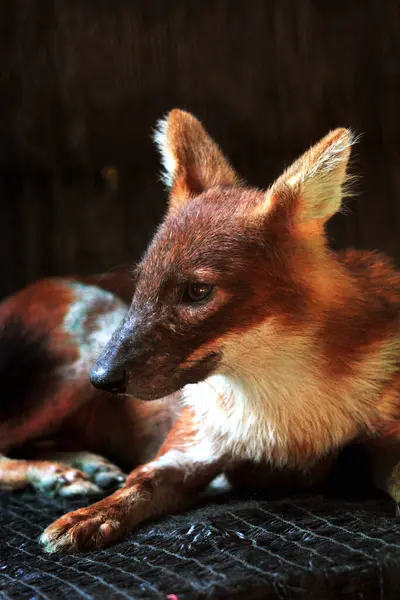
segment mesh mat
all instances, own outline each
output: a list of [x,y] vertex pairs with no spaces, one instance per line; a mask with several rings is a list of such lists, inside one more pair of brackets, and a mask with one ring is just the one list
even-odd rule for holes
[[256,499],[227,498],[203,505],[196,510],[144,526],[127,540],[105,551],[97,551],[87,555],[55,556],[43,554],[37,542],[37,537],[45,526],[64,512],[84,504],[48,499],[27,492],[0,495],[1,510],[0,573],[0,599],[119,598],[139,599],[166,598],[173,593],[179,600],[208,598],[247,599],[308,599],[353,598],[378,600],[400,598],[400,528],[393,504],[385,498],[371,498],[361,502],[339,499],[321,495],[295,496],[288,499],[271,501]]

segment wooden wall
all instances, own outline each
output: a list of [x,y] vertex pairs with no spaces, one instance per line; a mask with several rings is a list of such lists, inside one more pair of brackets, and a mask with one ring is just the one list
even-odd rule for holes
[[[1,296],[43,275],[98,272],[138,259],[164,210],[165,196],[157,177],[158,159],[149,136],[156,120],[174,106],[185,108],[196,114],[220,143],[238,171],[253,185],[267,186],[283,167],[327,130],[344,124],[363,134],[352,166],[362,177],[358,185],[359,197],[348,205],[346,214],[334,218],[328,229],[335,247],[350,245],[387,251],[400,263],[400,2],[396,0],[333,1],[307,0],[173,0],[147,0],[139,3],[129,0],[0,0],[0,216]],[[121,186],[116,193],[105,186],[100,171],[106,165],[118,166]]]

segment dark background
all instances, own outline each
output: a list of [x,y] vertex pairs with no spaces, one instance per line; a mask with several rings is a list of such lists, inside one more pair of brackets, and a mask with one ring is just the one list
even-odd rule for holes
[[[0,0],[0,246],[2,270],[0,296],[44,275],[98,272],[137,260],[165,209],[165,194],[158,179],[159,163],[150,136],[156,120],[173,107],[185,108],[198,116],[223,148],[235,167],[251,184],[266,186],[289,162],[332,127],[349,126],[362,135],[352,169],[363,176],[358,185],[358,197],[328,226],[333,247],[353,246],[385,250],[400,263],[400,2],[396,0],[355,1],[265,0],[161,1],[101,0]],[[116,193],[105,184],[100,171],[106,166],[118,167],[120,187]]]

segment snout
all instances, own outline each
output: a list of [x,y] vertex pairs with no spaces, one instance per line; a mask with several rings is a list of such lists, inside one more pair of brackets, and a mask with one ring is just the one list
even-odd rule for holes
[[150,320],[134,318],[129,314],[125,321],[117,330],[90,371],[90,381],[94,387],[111,393],[131,395],[138,399],[145,400],[154,400],[165,397],[176,392],[188,384],[201,381],[214,371],[220,360],[220,352],[210,352],[195,362],[191,361],[190,366],[183,366],[188,355],[192,350],[166,330],[162,330],[162,336],[157,328],[149,326]]
[[128,368],[131,357],[135,331],[134,324],[134,320],[129,315],[115,332],[105,347],[102,353],[93,366],[89,374],[90,381],[94,387],[108,392],[117,393],[126,393],[128,381]]
[[149,328],[146,319],[129,314],[125,320],[114,333],[90,371],[89,377],[93,386],[102,390],[113,393],[135,394],[135,385],[132,381],[146,384],[152,371],[149,366],[149,360],[154,354],[154,344],[150,342],[156,337]]
[[92,385],[97,388],[112,393],[125,393],[127,385],[127,375],[125,370],[121,368],[111,368],[101,359],[99,359],[92,368],[89,375]]

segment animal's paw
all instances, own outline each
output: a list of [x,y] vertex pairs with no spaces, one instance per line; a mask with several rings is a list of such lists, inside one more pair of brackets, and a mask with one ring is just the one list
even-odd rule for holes
[[67,498],[78,496],[98,496],[102,493],[102,489],[96,484],[91,482],[83,472],[65,465],[56,463],[47,463],[42,466],[39,462],[38,466],[33,466],[29,471],[29,483],[37,490],[52,496],[59,496]]
[[75,465],[81,469],[93,483],[101,489],[108,492],[122,486],[127,476],[115,465],[103,457],[87,453],[82,453],[75,462]]
[[43,533],[40,538],[40,542],[43,546],[44,550],[49,553],[60,552],[84,552],[94,549],[103,548],[123,537],[126,532],[126,528],[122,520],[118,516],[118,511],[114,511],[111,505],[109,507],[97,508],[95,504],[93,506],[81,509],[68,513],[50,525]]

